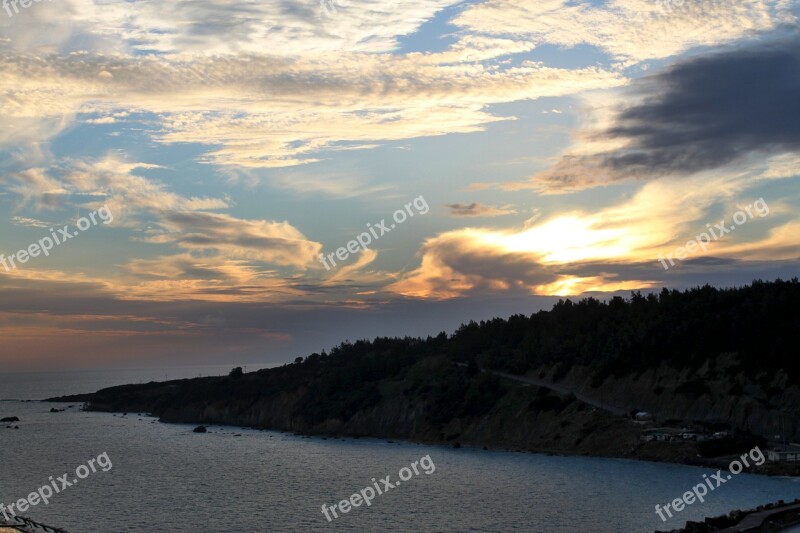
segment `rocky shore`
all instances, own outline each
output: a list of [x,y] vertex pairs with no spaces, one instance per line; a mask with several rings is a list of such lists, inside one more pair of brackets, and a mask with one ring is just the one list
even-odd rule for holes
[[0,533],[39,533],[43,532],[56,533],[69,533],[65,530],[40,523],[28,518],[19,516],[15,516],[12,520],[6,520],[0,516]]
[[667,532],[658,531],[654,533],[710,533],[714,532],[735,533],[748,533],[771,532],[776,533],[784,531],[793,526],[800,524],[800,498],[793,502],[787,503],[780,501],[774,504],[769,504],[745,511],[737,510],[721,516],[706,519],[702,522],[687,522],[685,527]]
[[[269,379],[254,373],[234,380],[224,377],[195,379],[115,387],[92,394],[49,399],[55,402],[84,402],[87,410],[110,412],[145,412],[158,417],[162,422],[204,425],[225,425],[284,431],[305,435],[367,437],[404,440],[423,443],[566,455],[612,457],[675,463],[724,469],[734,457],[700,458],[699,443],[693,441],[671,442],[641,442],[641,426],[626,416],[617,415],[591,406],[569,395],[557,395],[546,389],[500,379],[497,391],[499,398],[491,408],[475,414],[456,411],[456,416],[434,418],[424,397],[394,392],[401,388],[396,384],[386,384],[379,400],[370,405],[353,410],[346,416],[314,416],[309,411],[309,396],[315,393],[305,388],[266,394],[262,391],[270,386]],[[793,463],[766,463],[749,469],[751,473],[771,475],[800,475],[800,465]]]

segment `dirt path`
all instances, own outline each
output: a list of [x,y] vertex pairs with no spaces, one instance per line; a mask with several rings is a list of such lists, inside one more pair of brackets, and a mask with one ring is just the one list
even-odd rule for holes
[[621,416],[626,416],[627,412],[620,408],[600,402],[581,393],[563,386],[542,380],[533,378],[506,373],[498,371],[492,371],[492,373],[501,377],[549,389],[560,394],[565,395],[574,394],[577,399],[596,408],[607,411],[613,414]]

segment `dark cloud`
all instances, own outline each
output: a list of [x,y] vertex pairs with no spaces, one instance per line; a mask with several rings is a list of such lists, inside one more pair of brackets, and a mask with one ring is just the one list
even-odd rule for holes
[[473,217],[482,216],[489,217],[506,215],[515,213],[515,211],[506,207],[495,207],[474,202],[469,204],[464,204],[458,203],[445,205],[450,209],[450,215],[457,217]]
[[709,57],[699,58],[677,66],[660,75],[646,79],[640,91],[649,94],[666,89],[660,97],[628,109],[621,115],[619,124],[608,132],[611,136],[630,138],[639,149],[632,153],[612,156],[608,161],[617,169],[641,166],[645,168],[684,173],[692,173],[722,166],[755,151],[784,152],[800,150],[800,73],[799,38],[750,50],[737,50]]
[[582,157],[566,157],[536,177],[544,189],[576,189],[628,178],[650,178],[665,175],[687,175],[723,167],[755,154],[763,156],[800,151],[800,55],[800,38],[794,36],[780,40],[754,43],[706,56],[692,58],[679,63],[658,74],[641,79],[632,89],[638,103],[621,111],[613,126],[597,135],[601,138],[611,138],[629,141],[626,147],[615,151]]

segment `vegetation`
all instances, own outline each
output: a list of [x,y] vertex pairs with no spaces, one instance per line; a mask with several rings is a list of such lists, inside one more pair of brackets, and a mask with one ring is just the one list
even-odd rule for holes
[[[797,316],[800,305],[800,281],[760,282],[742,288],[719,289],[706,286],[685,291],[667,290],[645,296],[635,291],[629,299],[615,297],[605,302],[593,298],[560,301],[549,311],[465,324],[451,335],[443,333],[425,338],[384,338],[343,342],[329,352],[315,353],[280,367],[246,374],[236,367],[229,376],[116,387],[69,400],[87,399],[94,409],[117,411],[147,411],[173,421],[248,424],[323,432],[332,427],[356,427],[348,422],[383,407],[383,419],[391,419],[391,409],[413,411],[413,429],[452,438],[460,432],[445,428],[449,423],[477,424],[493,416],[498,425],[511,416],[585,417],[595,426],[581,425],[578,443],[606,424],[572,396],[565,397],[499,377],[490,370],[545,376],[547,368],[554,382],[563,379],[576,364],[589,369],[592,386],[600,386],[608,376],[636,380],[644,371],[666,365],[693,377],[673,387],[655,387],[655,394],[688,402],[711,393],[706,378],[713,374],[725,380],[744,374],[751,383],[761,383],[766,392],[781,392],[770,384],[777,372],[784,371],[790,385],[800,380],[800,359],[791,356],[800,344]],[[720,394],[740,398],[747,390],[736,379],[728,381]],[[734,442],[731,450],[751,443]],[[710,448],[703,451],[708,455],[722,451]],[[514,434],[515,427],[502,429]]]
[[[507,320],[497,319],[463,325],[448,342],[447,351],[455,359],[476,358],[487,367],[521,373],[548,364],[557,364],[554,380],[560,379],[574,364],[596,367],[598,383],[610,374],[619,377],[640,373],[663,363],[678,369],[696,370],[720,354],[735,354],[741,366],[728,370],[733,374],[741,371],[753,375],[765,372],[770,376],[782,368],[796,384],[800,378],[800,359],[790,357],[800,345],[800,328],[796,327],[800,305],[800,284],[796,278],[790,281],[756,282],[743,288],[720,289],[706,286],[685,291],[663,289],[660,293],[645,296],[635,291],[627,301],[617,296],[606,302],[591,298],[559,301],[550,311],[542,311],[529,317],[515,315]],[[695,394],[700,386],[695,384],[683,392]]]

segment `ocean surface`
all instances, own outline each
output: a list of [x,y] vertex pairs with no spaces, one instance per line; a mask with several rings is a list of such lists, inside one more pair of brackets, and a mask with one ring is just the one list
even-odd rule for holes
[[[615,459],[576,458],[472,449],[458,449],[374,439],[337,439],[307,438],[276,432],[212,426],[207,434],[193,434],[193,426],[160,423],[142,413],[112,414],[81,412],[79,406],[55,405],[67,410],[50,414],[51,405],[26,400],[95,390],[109,385],[227,373],[228,366],[172,369],[25,374],[0,374],[0,417],[19,416],[18,429],[0,428],[0,502],[7,506],[55,480],[60,477],[73,484],[23,514],[31,518],[75,533],[160,532],[429,531],[511,532],[648,532],[678,528],[686,522],[783,499],[800,498],[800,484],[796,480],[740,474],[665,523],[654,513],[654,506],[672,501],[713,473],[710,469]],[[404,472],[407,479],[371,501],[327,521],[321,510],[345,499],[387,476],[396,484],[401,470],[428,455],[435,469]],[[96,472],[81,467],[93,459]]]

